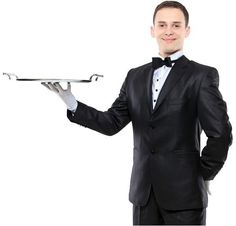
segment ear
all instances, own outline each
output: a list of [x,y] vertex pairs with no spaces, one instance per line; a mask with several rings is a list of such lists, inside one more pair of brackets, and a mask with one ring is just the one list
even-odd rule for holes
[[189,25],[186,29],[186,31],[185,38],[189,36],[190,34],[190,27]]
[[154,38],[155,36],[154,26],[151,26],[150,29],[151,36]]

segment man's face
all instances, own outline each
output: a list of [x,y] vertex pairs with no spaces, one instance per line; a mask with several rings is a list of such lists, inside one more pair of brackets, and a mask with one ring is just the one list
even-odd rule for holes
[[165,57],[170,55],[178,51],[183,49],[184,41],[184,39],[188,36],[190,31],[190,27],[186,27],[185,18],[183,13],[180,9],[172,8],[163,8],[157,12],[155,19],[154,24],[151,28],[151,33],[152,37],[156,39],[159,46],[159,52],[162,57]]

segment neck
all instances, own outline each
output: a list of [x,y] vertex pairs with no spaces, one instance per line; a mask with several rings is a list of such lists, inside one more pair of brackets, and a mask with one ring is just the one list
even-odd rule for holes
[[182,49],[178,49],[180,50],[177,50],[173,52],[160,52],[159,55],[164,58],[169,57],[177,52],[182,51]]
[[173,61],[174,61],[178,59],[182,56],[183,56],[183,52],[184,51],[180,50],[176,52],[171,54],[165,54],[163,55],[159,54],[159,56],[163,59],[167,58],[165,57],[170,57],[172,62]]

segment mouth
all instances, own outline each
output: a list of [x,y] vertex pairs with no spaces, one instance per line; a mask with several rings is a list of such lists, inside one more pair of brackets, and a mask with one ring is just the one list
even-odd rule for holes
[[165,43],[169,44],[174,42],[176,39],[172,39],[174,38],[170,39],[162,39]]

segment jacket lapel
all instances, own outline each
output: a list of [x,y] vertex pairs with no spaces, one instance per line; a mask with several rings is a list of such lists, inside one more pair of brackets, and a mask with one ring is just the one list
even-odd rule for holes
[[[167,95],[168,95],[175,85],[183,75],[185,73],[186,69],[186,64],[190,61],[184,56],[182,56],[175,64],[171,70],[163,86],[159,95],[158,100],[155,107],[152,112],[153,113],[158,109],[165,99]],[[152,94],[151,92],[150,101],[152,98]],[[152,106],[152,101],[151,103],[151,108]],[[152,87],[152,84],[151,85]]]
[[153,111],[152,95],[152,87],[153,77],[154,69],[151,67],[153,66],[151,66],[147,74],[148,75],[147,80],[147,84],[146,82],[147,88],[146,86],[147,94],[147,99],[148,107],[151,114]]

